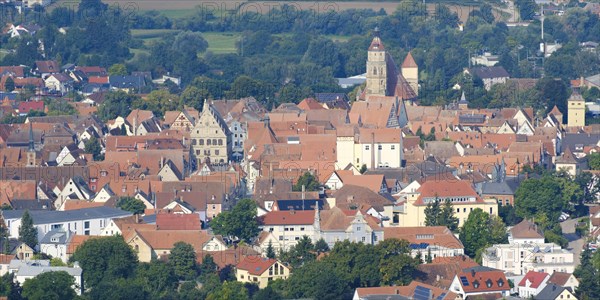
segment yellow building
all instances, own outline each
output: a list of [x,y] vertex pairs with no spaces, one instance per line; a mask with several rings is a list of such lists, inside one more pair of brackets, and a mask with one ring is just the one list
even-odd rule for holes
[[276,259],[270,259],[258,256],[246,256],[236,267],[236,280],[243,283],[256,283],[260,289],[265,288],[272,281],[278,279],[287,279],[290,274],[289,268]]
[[411,53],[409,52],[402,64],[401,69],[401,73],[417,96],[418,96],[419,86],[418,82],[419,72],[418,66],[415,61]]
[[585,126],[585,109],[586,111],[585,101],[580,94],[573,93],[568,100],[568,127],[580,127]]
[[493,199],[482,199],[477,193],[470,182],[456,179],[457,180],[434,180],[426,181],[417,189],[413,192],[407,194],[406,200],[396,204],[384,207],[384,216],[388,217],[389,221],[384,221],[384,226],[412,227],[425,226],[426,217],[425,210],[428,204],[438,200],[443,204],[448,198],[452,203],[455,217],[459,218],[459,227],[462,226],[467,219],[471,211],[479,208],[491,215],[497,215],[498,211],[498,203]]
[[203,163],[218,164],[228,164],[232,148],[231,133],[226,123],[220,114],[212,105],[205,101],[203,107],[203,109],[195,125],[190,134],[191,142],[193,153],[197,160],[198,167]]

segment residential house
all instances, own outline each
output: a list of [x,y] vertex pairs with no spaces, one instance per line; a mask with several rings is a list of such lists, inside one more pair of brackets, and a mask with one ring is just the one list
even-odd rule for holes
[[14,255],[6,254],[0,254],[0,276],[3,276],[9,272],[9,265],[12,260],[16,258],[15,257]]
[[352,300],[384,299],[410,299],[427,300],[431,299],[442,300],[454,300],[458,299],[457,294],[445,289],[437,287],[413,280],[408,286],[393,286],[371,287],[357,288],[354,293]]
[[77,295],[81,295],[83,292],[83,281],[82,270],[76,262],[73,267],[61,267],[49,266],[49,262],[42,265],[36,261],[30,261],[28,262],[16,262],[14,265],[11,261],[13,275],[14,273],[14,280],[22,287],[26,280],[34,278],[39,275],[46,272],[66,272],[74,278],[73,288]]
[[509,73],[501,66],[493,66],[491,67],[478,67],[467,69],[466,68],[465,73],[479,78],[483,81],[485,89],[489,91],[493,85],[500,83],[505,83],[510,77]]
[[476,191],[470,181],[454,179],[443,179],[437,180],[425,181],[419,188],[412,192],[408,193],[406,201],[404,201],[384,207],[384,215],[390,219],[383,223],[390,226],[407,227],[425,226],[425,209],[430,202],[435,201],[440,201],[443,203],[447,199],[451,201],[455,210],[455,215],[459,220],[459,226],[462,226],[467,219],[471,211],[478,208],[491,215],[497,215],[498,205],[496,201],[492,199],[482,199]]
[[41,112],[45,112],[44,111],[45,106],[44,101],[35,100],[33,101],[23,101],[19,102],[18,108],[18,112],[20,116],[24,116],[28,114],[33,111]]
[[113,75],[109,77],[108,81],[111,90],[120,90],[129,93],[139,92],[140,90],[146,86],[146,82],[144,76],[122,75]]
[[202,111],[190,135],[193,154],[197,161],[197,165],[207,162],[213,164],[224,164],[229,163],[232,148],[231,139],[231,132],[221,116],[214,106],[205,101]]
[[570,148],[566,148],[564,152],[559,156],[555,157],[555,167],[556,171],[566,171],[569,175],[573,177],[573,178],[581,173],[581,171],[587,169],[587,158],[580,158],[573,154]]
[[259,256],[247,256],[235,266],[236,270],[236,280],[243,283],[252,283],[257,284],[260,289],[265,288],[272,280],[282,279],[284,280],[288,278],[290,274],[290,269],[280,261],[275,259],[271,259]]
[[553,272],[547,282],[550,283],[555,284],[562,287],[568,288],[574,291],[578,288],[579,284],[579,280],[571,273],[561,272]]
[[173,129],[182,131],[189,132],[194,128],[196,120],[198,119],[199,113],[194,109],[185,109],[181,111],[169,111],[165,112],[164,120],[164,124],[168,126],[169,129]]
[[74,236],[73,232],[56,229],[55,230],[51,230],[43,237],[41,239],[39,243],[39,252],[43,253],[53,258],[58,258],[67,263],[68,261],[67,252],[67,246],[70,242],[71,238]]
[[463,270],[455,276],[451,284],[450,291],[454,292],[462,297],[462,299],[467,299],[471,297],[476,298],[480,296],[485,297],[490,294],[497,299],[508,296],[510,289],[509,283],[503,272],[499,270],[483,267],[474,267]]
[[516,225],[512,227],[508,230],[508,242],[511,244],[531,244],[536,245],[543,244],[545,240],[544,235],[538,227],[538,225],[526,219],[523,220],[523,221]]
[[47,60],[49,61],[36,61],[35,64],[35,69],[31,71],[43,79],[52,74],[59,73],[61,72],[60,67],[59,67],[57,62],[55,61]]
[[419,255],[433,259],[438,257],[459,256],[464,255],[464,247],[462,243],[447,227],[441,226],[428,226],[424,227],[388,227],[384,228],[384,239],[393,239],[405,240],[410,243],[411,253],[414,258]]
[[577,299],[574,291],[569,288],[566,288],[552,283],[548,283],[544,289],[540,291],[534,299],[539,300],[552,300]]
[[144,262],[149,262],[154,259],[167,259],[176,242],[184,242],[192,245],[196,252],[209,251],[221,251],[227,248],[222,239],[218,236],[209,235],[206,231],[186,230],[135,229],[125,232],[123,236],[127,244],[133,248],[138,257],[139,261]]
[[[66,231],[71,231],[79,235],[99,235],[102,229],[108,224],[111,219],[123,217],[132,215],[132,213],[115,208],[101,206],[103,207],[88,208],[76,210],[64,211],[48,211],[42,210],[29,212],[33,220],[33,223],[38,232],[38,239],[41,240],[49,231],[60,229]],[[21,225],[21,219],[24,211],[20,210],[1,211],[4,223],[11,238],[19,238],[18,232]]]
[[63,95],[67,93],[73,89],[73,79],[67,75],[63,73],[54,73],[56,74],[51,74],[47,76],[44,80],[45,86],[49,91],[57,92]]
[[547,284],[546,284],[550,277],[549,273],[530,271],[525,274],[522,280],[518,284],[518,293],[521,298],[526,298],[528,299],[536,296],[545,288]]
[[488,267],[495,268],[518,275],[524,275],[529,271],[544,272],[548,273],[557,272],[567,272],[571,273],[575,270],[574,253],[566,249],[562,249],[559,245],[552,243],[546,243],[534,244],[524,243],[522,244],[497,244],[484,250],[482,257],[482,265]]
[[71,178],[61,189],[58,185],[52,190],[57,197],[54,204],[55,208],[59,210],[62,208],[67,200],[90,200],[94,197],[94,192],[90,190],[87,182],[82,176],[76,175]]

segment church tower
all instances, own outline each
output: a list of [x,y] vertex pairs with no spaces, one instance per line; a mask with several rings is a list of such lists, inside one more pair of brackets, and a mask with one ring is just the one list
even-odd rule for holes
[[585,101],[581,95],[574,92],[568,100],[568,127],[581,127],[585,126]]
[[378,28],[375,28],[373,39],[368,50],[368,58],[366,66],[366,95],[372,95],[387,96],[387,71],[386,54],[384,46],[380,40]]
[[32,124],[30,121],[29,136],[29,144],[27,152],[27,167],[32,167],[36,166],[36,154],[34,138],[33,133]]
[[419,89],[418,83],[419,71],[418,66],[415,61],[410,51],[406,57],[401,67],[401,73],[417,96]]

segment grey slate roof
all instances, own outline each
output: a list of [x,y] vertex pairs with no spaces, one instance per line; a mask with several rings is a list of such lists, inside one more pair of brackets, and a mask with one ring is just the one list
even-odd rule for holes
[[569,148],[573,152],[582,152],[584,146],[596,145],[600,139],[600,134],[576,134],[566,133],[562,141],[562,145],[563,149]]
[[484,182],[482,185],[482,194],[495,195],[512,195],[514,194],[514,190],[505,182]]
[[143,76],[135,76],[131,75],[119,76],[114,75],[116,76],[110,76],[109,79],[109,83],[111,87],[118,88],[138,88],[146,86],[145,79]]
[[72,234],[62,230],[51,230],[40,240],[39,244],[66,244]]
[[18,276],[32,276],[34,277],[42,273],[49,272],[54,272],[63,271],[67,273],[72,276],[82,276],[82,268],[60,267],[53,267],[31,266],[27,265],[19,268],[16,274]]
[[[133,213],[116,208],[101,206],[103,207],[97,207],[66,211],[29,211],[35,225],[40,224],[62,223],[72,221],[92,219],[103,218],[118,218],[132,215]],[[10,210],[1,212],[4,220],[13,219],[20,219],[25,211],[23,210]]]
[[536,297],[535,295],[535,299],[541,299],[545,300],[556,299],[566,288],[560,286],[553,283],[548,283],[545,288],[540,291]]
[[482,79],[500,78],[505,77],[510,77],[509,73],[501,66],[495,66],[491,67],[481,67],[473,68],[469,69],[469,73],[470,73]]

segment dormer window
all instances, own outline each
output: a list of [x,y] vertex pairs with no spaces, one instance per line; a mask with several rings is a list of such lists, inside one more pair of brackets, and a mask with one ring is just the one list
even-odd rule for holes
[[480,281],[476,280],[472,283],[474,287],[474,288],[478,288],[480,283],[478,282]]
[[500,287],[502,287],[504,283],[502,279],[500,279],[497,281],[497,285]]
[[488,279],[486,282],[486,284],[487,288],[491,288],[492,286],[492,280]]

